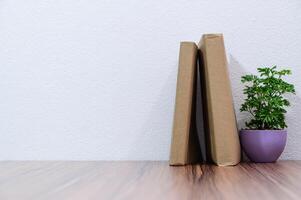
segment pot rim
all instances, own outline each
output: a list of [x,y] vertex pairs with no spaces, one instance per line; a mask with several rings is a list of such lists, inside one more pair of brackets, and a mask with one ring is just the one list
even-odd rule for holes
[[246,133],[255,132],[260,133],[260,132],[264,134],[264,133],[268,134],[266,133],[283,133],[283,134],[287,133],[287,130],[285,129],[262,129],[264,130],[258,129],[243,129],[238,132],[242,133]]

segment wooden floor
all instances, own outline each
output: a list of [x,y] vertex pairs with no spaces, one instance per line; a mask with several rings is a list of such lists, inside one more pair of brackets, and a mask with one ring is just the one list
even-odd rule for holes
[[198,165],[183,167],[169,167],[166,162],[49,162],[0,162],[0,200],[42,200],[46,199],[57,200],[95,200],[134,199],[145,200],[149,199],[162,200],[227,199],[231,200],[240,199],[250,199],[254,200],[261,199],[277,199],[281,200],[294,199],[301,199],[301,161],[282,161],[272,164],[250,164],[244,163],[234,167],[222,167],[203,165]]

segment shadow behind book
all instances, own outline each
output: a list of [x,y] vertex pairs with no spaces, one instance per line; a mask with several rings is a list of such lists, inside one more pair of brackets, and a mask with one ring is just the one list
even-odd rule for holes
[[210,153],[210,138],[209,134],[208,117],[207,113],[208,113],[206,98],[206,87],[204,67],[204,61],[203,56],[201,51],[198,51],[197,60],[196,78],[195,91],[196,96],[195,97],[195,119],[196,129],[200,146],[201,153],[202,159],[202,163],[212,163],[212,161]]

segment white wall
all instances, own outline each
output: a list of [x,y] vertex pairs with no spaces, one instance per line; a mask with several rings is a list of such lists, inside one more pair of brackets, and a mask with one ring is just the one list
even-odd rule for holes
[[[0,6],[0,160],[27,159],[75,159],[79,160],[92,159],[118,160],[122,159],[163,160],[168,159],[174,103],[179,42],[183,40],[198,41],[202,33],[220,32],[224,33],[228,56],[235,100],[237,111],[241,102],[241,88],[239,77],[246,72],[254,72],[257,67],[277,64],[290,67],[293,71],[293,75],[289,80],[296,85],[298,95],[292,99],[293,108],[289,110],[287,117],[289,136],[283,159],[301,159],[301,82],[301,4],[300,0],[284,1],[271,0],[263,1],[234,1],[166,0],[159,1],[149,0],[112,1],[106,0],[64,0],[41,1],[1,0]],[[239,113],[238,120],[242,118]]]

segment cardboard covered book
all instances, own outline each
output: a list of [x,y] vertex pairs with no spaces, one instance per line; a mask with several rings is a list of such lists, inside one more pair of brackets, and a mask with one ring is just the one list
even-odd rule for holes
[[218,165],[225,166],[239,164],[241,155],[239,139],[234,109],[227,63],[224,42],[222,34],[205,34],[202,38],[199,44],[199,47],[203,65],[200,66],[201,73],[203,78],[205,93],[206,115],[208,126],[207,125],[209,135],[210,147],[210,153],[212,161]]
[[170,156],[170,165],[182,165],[194,163],[201,161],[201,153],[198,138],[196,131],[195,120],[195,99],[196,71],[197,57],[198,53],[198,49],[197,45],[193,42],[181,42],[180,47],[178,72],[176,94],[174,117],[172,138]]

